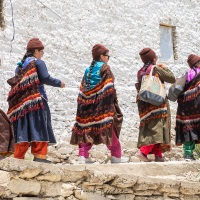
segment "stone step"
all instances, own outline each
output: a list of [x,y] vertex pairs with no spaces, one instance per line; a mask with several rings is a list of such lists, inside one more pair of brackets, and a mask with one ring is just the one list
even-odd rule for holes
[[34,200],[43,199],[66,200],[115,200],[130,200],[157,199],[161,200],[168,199],[200,199],[199,167],[200,161],[195,161],[190,162],[182,161],[173,161],[161,163],[152,162],[148,163],[143,162],[112,164],[77,164],[75,165],[62,163],[56,164],[49,164],[36,162],[29,160],[22,160],[11,158],[5,158],[0,161],[0,198],[6,199],[21,200],[33,199]]

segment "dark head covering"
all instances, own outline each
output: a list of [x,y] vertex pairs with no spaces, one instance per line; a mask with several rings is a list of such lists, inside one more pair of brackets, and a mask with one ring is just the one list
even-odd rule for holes
[[188,64],[190,67],[191,69],[194,65],[195,67],[195,63],[196,64],[200,61],[200,57],[194,54],[190,54],[188,57],[188,61],[187,59]]
[[148,48],[144,48],[141,52],[140,50],[139,56],[140,54],[141,60],[142,60],[144,64],[146,64],[151,61],[153,61],[154,58],[156,58],[156,54],[152,49]]
[[32,38],[28,43],[26,49],[28,50],[26,51],[38,49],[40,50],[44,49],[44,46],[41,41],[37,38]]
[[100,55],[104,55],[108,52],[110,51],[104,46],[100,44],[97,44],[93,46],[92,50],[92,54],[93,60],[97,61],[98,59],[99,61]]

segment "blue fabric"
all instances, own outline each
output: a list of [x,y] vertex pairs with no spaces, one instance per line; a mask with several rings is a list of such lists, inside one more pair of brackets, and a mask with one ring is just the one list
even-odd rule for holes
[[20,62],[19,61],[17,65],[19,66],[16,67],[15,74],[17,74],[19,69],[19,68],[23,68],[22,69],[26,67],[28,64],[34,60],[38,60],[34,57],[30,57],[26,58],[23,64]]
[[41,83],[39,86],[39,90],[41,95],[47,100],[48,100],[44,87],[43,83],[44,84],[49,85],[55,87],[61,87],[61,81],[57,79],[51,77],[48,72],[45,62],[39,59],[38,58],[35,62],[36,67],[37,69],[38,77]]
[[51,116],[48,104],[45,100],[43,100],[44,106],[45,107],[43,110],[39,110],[31,112],[27,114],[23,117],[19,118],[17,121],[13,122],[14,133],[15,137],[15,143],[28,142],[40,142],[40,141],[44,142],[48,142],[51,144],[55,144],[56,142],[51,123]]
[[[101,80],[100,71],[103,65],[104,63],[105,65],[105,63],[101,61],[96,61],[98,62],[95,62],[93,69],[92,67],[92,72],[90,78],[90,85],[89,89],[91,89],[97,85],[100,81]],[[86,82],[88,82],[88,77],[90,69],[90,65],[87,69],[86,67],[85,74]]]

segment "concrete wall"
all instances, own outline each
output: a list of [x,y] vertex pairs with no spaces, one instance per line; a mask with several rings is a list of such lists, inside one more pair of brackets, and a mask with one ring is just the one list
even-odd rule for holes
[[[124,122],[122,132],[120,138],[124,148],[131,149],[134,147],[137,140],[139,120],[135,100],[136,93],[134,85],[136,81],[136,74],[142,65],[138,53],[143,47],[152,47],[160,56],[160,35],[159,24],[162,23],[174,26],[176,27],[176,48],[178,59],[168,64],[170,69],[177,75],[184,72],[188,68],[186,61],[189,54],[194,53],[199,54],[200,36],[199,27],[200,17],[200,9],[198,0],[180,0],[156,1],[152,0],[140,1],[114,0],[116,1],[102,0],[67,0],[54,1],[34,0],[13,0],[11,5],[9,1],[4,1],[4,11],[5,28],[0,31],[0,57],[1,61],[0,72],[0,84],[1,88],[0,101],[0,106],[5,112],[7,109],[7,104],[6,100],[9,89],[6,80],[14,74],[16,64],[24,55],[26,45],[30,38],[35,37],[39,37],[43,42],[45,46],[45,50],[44,59],[51,75],[62,80],[67,84],[65,89],[46,87],[49,99],[49,103],[52,113],[53,125],[59,145],[69,147],[67,151],[72,152],[73,148],[68,145],[69,140],[76,113],[76,100],[79,86],[84,70],[91,63],[91,49],[94,44],[101,43],[107,46],[110,50],[111,58],[109,63],[116,78],[116,86],[120,105],[124,114]],[[173,114],[175,113],[176,103],[171,104]]]

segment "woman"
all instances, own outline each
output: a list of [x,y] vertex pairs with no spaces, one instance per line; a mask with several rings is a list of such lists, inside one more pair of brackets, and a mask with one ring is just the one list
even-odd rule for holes
[[183,93],[179,96],[178,101],[178,105],[176,119],[176,145],[183,145],[184,154],[184,158],[187,160],[195,160],[194,156],[193,155],[193,151],[195,148],[195,143],[200,143],[200,57],[196,55],[193,54],[189,55],[189,56],[187,61],[190,68],[191,69],[187,72],[186,83]]
[[31,151],[34,156],[34,161],[43,162],[47,163],[51,161],[46,160],[48,144],[55,144],[56,142],[52,128],[51,123],[51,116],[48,104],[48,101],[46,93],[44,89],[44,84],[50,85],[54,87],[59,87],[63,88],[65,84],[59,80],[51,77],[48,72],[44,61],[41,60],[44,53],[44,46],[41,41],[37,38],[32,38],[28,43],[26,47],[27,51],[22,60],[18,65],[16,72],[16,76],[7,81],[11,86],[11,90],[9,93],[8,100],[9,104],[8,115],[10,119],[13,123],[15,139],[15,150],[14,157],[20,159],[24,159],[25,154],[31,145]]
[[6,114],[0,108],[0,159],[5,157],[6,156],[10,156],[14,151],[14,139],[13,128],[11,123]]
[[121,146],[119,140],[119,136],[123,117],[118,105],[117,100],[116,91],[114,87],[114,77],[108,64],[109,58],[109,50],[104,46],[100,44],[95,44],[92,49],[92,54],[93,60],[91,64],[85,71],[81,84],[77,102],[78,102],[77,113],[76,118],[76,122],[72,130],[72,134],[70,143],[73,145],[79,145],[79,154],[81,163],[90,163],[91,161],[89,158],[89,151],[94,143],[97,145],[103,143],[107,145],[107,147],[111,152],[111,163],[117,163],[121,162]]
[[[135,154],[140,160],[146,162],[150,162],[147,156],[149,153],[153,153],[155,156],[155,162],[165,162],[161,153],[171,149],[170,148],[170,110],[169,105],[167,97],[165,101],[161,106],[155,106],[149,103],[137,99],[138,111],[139,109],[140,123],[139,132],[138,145],[139,151]],[[144,63],[143,67],[139,70],[137,75],[138,81],[136,87],[139,93],[142,78],[144,75],[148,75],[150,73],[152,66],[157,65],[153,72],[153,76],[158,76],[162,83],[164,84],[164,82],[173,83],[175,82],[175,78],[173,74],[164,64],[160,64],[156,65],[156,63],[157,58],[155,52],[149,48],[145,48],[139,53],[142,61]]]

